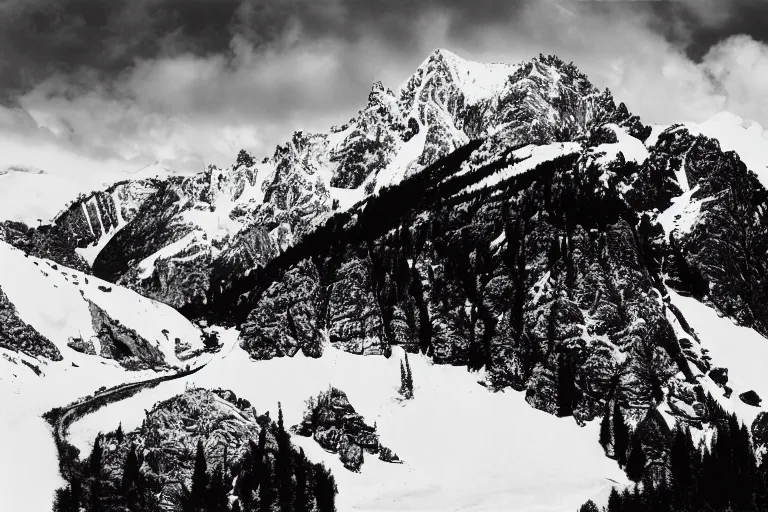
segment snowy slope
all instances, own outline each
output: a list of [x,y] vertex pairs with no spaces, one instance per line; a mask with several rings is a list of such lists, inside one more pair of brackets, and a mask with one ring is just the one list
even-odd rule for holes
[[622,153],[626,161],[632,161],[640,165],[644,163],[648,156],[648,151],[643,142],[630,135],[623,129],[613,123],[606,125],[606,128],[611,129],[617,137],[617,143],[607,143],[599,145],[594,149],[595,154],[601,155],[598,159],[598,163],[606,163],[616,160],[618,153]]
[[530,171],[545,162],[553,160],[559,157],[579,152],[582,149],[581,144],[570,142],[568,143],[556,143],[538,146],[534,145],[529,145],[512,152],[512,157],[515,163],[477,182],[466,188],[465,192],[470,192],[493,186],[514,176]]
[[675,231],[677,237],[690,232],[693,228],[698,220],[702,205],[711,199],[710,198],[700,199],[693,199],[693,195],[698,191],[698,185],[679,196],[672,199],[672,205],[663,212],[657,216],[657,220],[663,227],[667,240]]
[[[11,220],[23,222],[30,226],[38,226],[38,218],[47,223],[69,202],[75,199],[83,189],[88,189],[89,185],[61,176],[47,174],[33,174],[25,172],[11,171],[0,175],[0,220]],[[93,185],[101,186],[101,182]]]
[[64,357],[64,363],[75,362],[79,364],[85,358],[93,358],[98,356],[87,356],[68,347],[67,343],[71,337],[87,340],[96,336],[92,323],[92,319],[86,299],[91,301],[104,310],[113,318],[159,348],[168,364],[175,366],[183,365],[174,352],[174,339],[178,338],[189,343],[193,349],[203,347],[199,330],[172,308],[143,297],[132,291],[46,260],[29,257],[4,242],[0,242],[0,287],[16,307],[21,319],[55,344]]
[[[707,377],[703,382],[709,391],[727,410],[735,412],[749,426],[761,410],[765,410],[768,403],[768,380],[765,372],[768,365],[768,340],[752,329],[736,325],[731,319],[719,316],[715,310],[691,297],[683,297],[670,289],[669,293],[673,304],[678,307],[699,337],[703,347],[709,351],[713,367],[726,367],[729,371],[728,386],[734,390],[729,400],[723,396],[723,390],[715,386]],[[754,389],[763,400],[763,406],[759,408],[745,404],[738,397],[741,393]]]
[[405,461],[403,465],[386,464],[368,455],[360,475],[346,471],[335,455],[327,453],[311,439],[293,436],[293,440],[315,461],[323,461],[332,471],[339,487],[338,510],[489,510],[559,512],[575,509],[588,498],[603,502],[615,480],[624,483],[624,476],[615,463],[605,457],[598,441],[598,422],[579,428],[572,418],[560,419],[529,407],[521,392],[493,393],[478,384],[479,376],[458,367],[431,365],[426,358],[410,356],[415,382],[415,399],[403,405],[396,400],[402,350],[396,347],[390,360],[379,356],[356,356],[328,347],[320,360],[297,356],[253,363],[238,345],[231,345],[234,332],[223,336],[233,348],[222,351],[223,356],[187,380],[172,381],[143,392],[123,402],[106,407],[72,425],[70,441],[87,453],[97,432],[113,430],[121,420],[125,429],[140,426],[144,411],[157,401],[176,395],[190,385],[230,389],[251,401],[257,411],[274,410],[281,400],[287,426],[300,422],[305,400],[332,385],[346,392],[352,404],[371,424],[376,421],[382,441]]
[[721,112],[701,124],[689,123],[685,125],[693,135],[703,135],[718,140],[723,151],[735,151],[748,168],[756,173],[762,185],[768,187],[768,134],[759,123],[746,120],[728,112]]
[[5,172],[0,172],[0,221],[7,220],[21,221],[30,226],[38,226],[38,219],[47,224],[63,209],[80,195],[105,188],[117,182],[128,179],[135,180],[150,178],[164,179],[174,174],[172,171],[160,165],[146,166],[136,172],[116,173],[77,173],[70,170],[59,170],[36,172],[28,172],[16,166],[4,169]]
[[[65,405],[104,386],[110,387],[123,383],[144,380],[158,375],[153,371],[128,371],[114,360],[78,352],[66,346],[70,336],[88,337],[94,333],[85,297],[105,310],[111,316],[161,348],[167,363],[181,365],[174,352],[174,338],[178,337],[189,342],[194,349],[202,346],[199,330],[171,308],[139,296],[133,292],[89,276],[87,285],[81,273],[45,260],[26,256],[20,251],[0,241],[0,287],[17,309],[20,317],[56,345],[64,359],[56,362],[0,348],[0,460],[15,462],[0,464],[0,510],[50,510],[54,490],[63,484],[58,472],[57,452],[48,426],[40,415],[54,407]],[[40,376],[22,361],[39,368]],[[99,286],[110,287],[111,293],[99,290]],[[160,332],[168,328],[168,339]]]
[[[41,415],[54,407],[70,403],[81,397],[92,393],[102,386],[110,387],[124,383],[144,380],[156,376],[154,371],[129,372],[114,361],[63,350],[64,361],[54,362],[36,359],[0,348],[0,402],[2,409],[0,416],[0,461],[4,461],[0,466],[0,511],[41,511],[50,510],[54,491],[65,483],[59,475],[57,451],[49,426]],[[37,366],[43,372],[39,377],[28,367],[21,363],[22,359]],[[0,264],[0,275],[4,274],[2,265],[6,262],[4,258]]]

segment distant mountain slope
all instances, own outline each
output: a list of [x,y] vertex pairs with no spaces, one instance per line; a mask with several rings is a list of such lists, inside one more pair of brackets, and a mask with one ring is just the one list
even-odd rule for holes
[[7,318],[0,327],[0,337],[3,348],[40,359],[35,364],[42,367],[51,364],[63,365],[78,364],[87,359],[113,360],[128,368],[141,368],[180,367],[184,364],[181,358],[188,358],[202,349],[201,332],[170,307],[140,296],[134,292],[50,261],[29,256],[5,243],[0,241],[0,302]]
[[[92,262],[95,274],[187,311],[206,310],[207,297],[228,280],[254,271],[321,225],[336,211],[346,210],[374,192],[395,185],[472,140],[485,140],[485,144],[467,165],[476,166],[494,160],[505,148],[533,143],[569,142],[588,137],[600,126],[612,123],[628,133],[642,138],[647,129],[621,105],[617,106],[608,92],[598,92],[576,68],[553,57],[540,56],[521,65],[487,64],[467,61],[444,49],[433,52],[396,93],[375,82],[364,108],[347,123],[320,134],[299,132],[260,163],[244,151],[229,169],[210,168],[193,178],[166,181],[139,202],[135,201],[135,217],[123,216],[125,228],[115,214],[104,215],[114,209],[102,192],[101,199],[86,199],[58,217],[57,222],[78,233],[79,245],[91,244],[81,252]],[[110,237],[98,235],[104,229]]]

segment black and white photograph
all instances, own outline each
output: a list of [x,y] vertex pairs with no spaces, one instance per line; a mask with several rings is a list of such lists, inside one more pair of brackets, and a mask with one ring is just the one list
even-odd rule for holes
[[768,128],[768,0],[0,0],[0,512],[768,512]]

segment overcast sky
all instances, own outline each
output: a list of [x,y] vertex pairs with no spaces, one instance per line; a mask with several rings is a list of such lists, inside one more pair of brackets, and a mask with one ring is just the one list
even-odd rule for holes
[[136,168],[159,159],[182,170],[201,169],[206,164],[229,165],[241,147],[266,157],[296,129],[321,130],[345,121],[363,106],[372,81],[379,80],[396,89],[434,48],[443,47],[472,60],[519,62],[540,53],[554,53],[575,63],[600,88],[607,87],[648,123],[702,120],[724,109],[768,126],[768,27],[768,0],[93,0],[0,0],[0,164],[29,164],[55,171],[55,167],[77,167],[80,172]]

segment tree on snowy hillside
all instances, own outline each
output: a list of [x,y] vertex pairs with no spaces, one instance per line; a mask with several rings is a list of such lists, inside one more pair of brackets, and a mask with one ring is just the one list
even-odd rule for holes
[[637,483],[641,481],[644,474],[646,462],[646,457],[639,435],[633,435],[626,468],[627,476],[633,481]]
[[209,477],[207,473],[207,464],[202,439],[198,439],[194,470],[192,477],[191,497],[193,506],[200,507],[204,504],[206,492],[208,487]]
[[[626,471],[629,478],[635,481],[643,481],[632,492],[627,489],[620,493],[614,488],[610,494],[605,512],[619,512],[651,510],[661,512],[697,512],[705,510],[715,512],[755,512],[768,510],[768,465],[765,461],[758,463],[748,428],[732,413],[726,412],[710,395],[705,403],[715,429],[710,446],[696,447],[687,427],[679,426],[668,434],[671,447],[665,471],[653,476],[642,470],[647,460],[639,436],[633,435]],[[586,503],[579,512],[592,509]]]
[[613,412],[613,436],[614,456],[621,467],[625,466],[627,459],[627,452],[629,441],[629,427],[627,426],[618,401],[615,400]]
[[405,362],[401,361],[400,366],[401,380],[401,384],[399,392],[405,399],[409,399],[413,398],[413,382],[412,375],[408,359],[408,355],[406,351],[404,361]]

